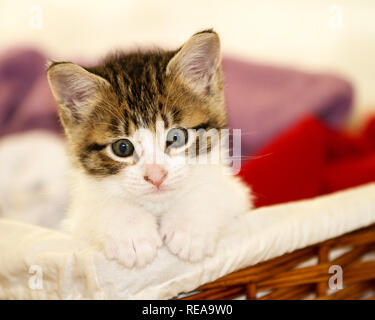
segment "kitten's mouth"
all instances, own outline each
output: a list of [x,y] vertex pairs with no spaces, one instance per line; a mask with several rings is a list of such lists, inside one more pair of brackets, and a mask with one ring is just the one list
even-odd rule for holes
[[151,191],[147,193],[150,194],[156,195],[160,194],[164,194],[172,191],[175,189],[169,187],[163,186],[159,186],[161,187],[156,187],[151,190]]

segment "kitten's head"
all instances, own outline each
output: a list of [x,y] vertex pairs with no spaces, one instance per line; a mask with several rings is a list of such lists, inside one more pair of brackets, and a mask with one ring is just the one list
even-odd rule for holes
[[119,194],[124,193],[140,196],[159,193],[179,189],[191,174],[195,166],[184,161],[188,150],[199,150],[196,145],[197,137],[192,129],[223,128],[226,124],[222,83],[219,37],[214,31],[208,30],[193,35],[178,51],[159,51],[115,54],[111,56],[98,66],[86,68],[67,62],[52,63],[48,69],[48,77],[51,88],[59,106],[59,113],[76,163],[83,171],[87,175],[110,186],[112,192]]

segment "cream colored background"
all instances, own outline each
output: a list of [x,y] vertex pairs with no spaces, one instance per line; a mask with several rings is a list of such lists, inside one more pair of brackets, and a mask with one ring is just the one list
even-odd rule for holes
[[[104,0],[67,0],[63,1],[49,0],[30,1],[24,0],[0,0],[0,51],[15,45],[35,45],[45,50],[51,58],[67,60],[71,58],[94,59],[105,54],[110,49],[149,45],[161,45],[165,47],[177,47],[193,33],[203,28],[214,27],[221,35],[223,49],[225,53],[262,62],[282,64],[315,71],[328,70],[340,73],[352,80],[357,90],[356,102],[357,118],[370,111],[375,111],[375,62],[375,0],[340,0],[336,1],[322,0],[309,1],[305,0],[253,1],[220,1],[200,0],[180,1],[166,0],[158,1],[140,0],[134,1]],[[333,16],[332,5],[339,5],[342,11],[342,28],[332,27]],[[38,8],[41,8],[42,22],[41,28],[32,28]]]

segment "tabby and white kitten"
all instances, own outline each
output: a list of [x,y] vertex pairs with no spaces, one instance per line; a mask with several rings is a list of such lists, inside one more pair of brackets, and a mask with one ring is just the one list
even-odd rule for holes
[[[69,62],[54,62],[49,65],[48,77],[51,88],[59,106],[59,114],[65,130],[74,163],[74,189],[72,193],[72,201],[66,220],[66,228],[76,236],[100,247],[109,259],[114,259],[128,267],[141,267],[152,261],[163,242],[173,254],[192,262],[196,262],[213,253],[221,230],[234,216],[244,213],[251,208],[249,191],[237,178],[229,174],[229,168],[221,162],[204,164],[180,160],[218,152],[220,144],[217,139],[209,139],[205,150],[197,146],[202,135],[195,134],[193,129],[223,128],[227,124],[222,84],[219,36],[210,29],[193,35],[179,50],[126,53],[118,53],[109,57],[96,67],[84,68]],[[189,150],[195,150],[197,154],[187,156]]]

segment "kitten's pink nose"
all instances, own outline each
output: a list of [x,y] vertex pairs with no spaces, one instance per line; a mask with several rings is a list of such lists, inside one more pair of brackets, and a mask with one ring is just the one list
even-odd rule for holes
[[158,188],[160,187],[160,186],[166,178],[168,173],[167,172],[162,166],[156,164],[146,165],[146,170],[145,172],[144,179],[148,182],[154,185]]

